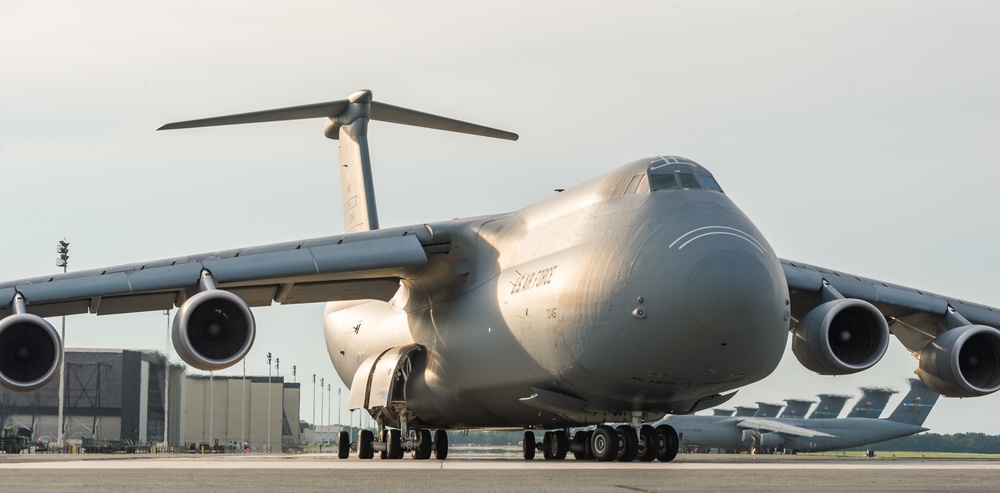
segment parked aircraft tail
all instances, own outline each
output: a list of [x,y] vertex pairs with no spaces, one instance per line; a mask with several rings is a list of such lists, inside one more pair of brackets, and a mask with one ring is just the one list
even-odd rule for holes
[[860,389],[863,393],[847,416],[849,418],[863,418],[878,419],[884,410],[886,405],[893,394],[898,393],[895,390],[882,387],[861,387]]
[[788,418],[790,419],[803,418],[807,416],[809,408],[816,401],[812,401],[800,399],[786,399],[787,406],[782,411],[778,418]]
[[379,229],[367,136],[367,125],[369,120],[374,120],[517,141],[518,135],[513,133],[378,102],[372,100],[372,91],[362,90],[351,95],[348,99],[312,104],[165,124],[157,130],[163,130],[326,117],[328,119],[324,132],[328,138],[340,141],[339,162],[345,232],[352,232]]
[[819,394],[820,401],[819,402],[808,419],[834,419],[838,417],[850,396],[846,395],[832,394]]
[[714,408],[713,411],[713,416],[733,416],[735,412],[735,409]]
[[762,402],[757,402],[758,406],[758,410],[754,413],[753,417],[768,417],[772,418],[778,416],[783,406],[782,404],[778,404]]
[[754,416],[758,409],[759,408],[747,406],[736,406],[735,409],[736,410],[735,415],[737,417],[745,417]]
[[920,379],[910,379],[910,390],[888,418],[888,420],[922,426],[932,408],[936,402],[940,395],[929,388]]

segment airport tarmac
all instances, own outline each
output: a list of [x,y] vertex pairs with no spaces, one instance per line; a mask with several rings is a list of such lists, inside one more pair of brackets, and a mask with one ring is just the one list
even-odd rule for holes
[[1000,461],[988,460],[875,459],[818,457],[729,455],[725,456],[681,455],[673,463],[611,463],[483,458],[474,456],[454,457],[444,461],[336,459],[332,454],[286,455],[68,455],[40,454],[0,456],[3,491],[208,491],[217,492],[240,491],[383,491],[488,492],[493,491],[608,492],[722,491],[760,492],[787,491],[995,491],[1000,481]]

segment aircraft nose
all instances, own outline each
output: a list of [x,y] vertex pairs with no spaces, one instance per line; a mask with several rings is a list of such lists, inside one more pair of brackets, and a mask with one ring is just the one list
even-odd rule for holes
[[732,334],[766,328],[774,323],[775,300],[774,279],[765,267],[760,255],[755,255],[739,250],[727,249],[713,251],[700,258],[687,276],[684,291],[686,309],[695,322],[702,327],[723,334]]
[[723,226],[688,226],[678,233],[676,229],[658,231],[640,248],[635,264],[648,267],[633,270],[629,277],[630,320],[627,324],[634,343],[645,357],[635,363],[643,366],[648,374],[668,375],[686,372],[704,375],[707,382],[725,375],[754,376],[769,373],[781,358],[788,335],[788,294],[780,264],[770,247],[751,224],[734,222]]

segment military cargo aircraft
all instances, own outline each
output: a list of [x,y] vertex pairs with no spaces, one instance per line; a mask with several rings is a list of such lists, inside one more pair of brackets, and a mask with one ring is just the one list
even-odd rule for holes
[[[772,452],[777,449],[792,453],[800,451],[828,451],[865,445],[910,435],[928,430],[922,426],[939,396],[918,379],[910,379],[911,389],[888,418],[880,420],[881,407],[873,415],[871,410],[862,408],[863,417],[853,414],[845,418],[829,419],[792,419],[753,417],[679,416],[668,417],[665,421],[677,431],[682,445],[702,449],[742,450]],[[871,396],[863,396],[858,404],[862,404]],[[884,392],[878,395],[892,395]]]
[[[361,431],[353,446],[360,457],[401,458],[405,450],[418,459],[447,457],[447,430],[475,428],[527,429],[524,442],[554,459],[585,452],[598,460],[671,460],[677,450],[677,435],[669,425],[649,426],[666,414],[695,412],[725,402],[735,389],[766,377],[776,368],[791,332],[794,353],[806,368],[821,374],[848,374],[869,368],[882,357],[892,332],[919,360],[918,373],[935,389],[949,396],[976,396],[1000,389],[1000,313],[989,307],[779,258],[752,221],[733,203],[710,171],[692,160],[675,156],[644,157],[510,213],[380,229],[368,145],[368,124],[375,120],[510,140],[517,134],[378,102],[367,89],[342,100],[168,124],[162,130],[310,118],[326,118],[325,136],[338,141],[344,234],[0,283],[0,296],[7,304],[0,313],[0,385],[10,390],[31,391],[52,378],[59,365],[61,341],[45,317],[83,313],[108,314],[178,308],[171,334],[181,359],[199,370],[218,370],[235,364],[249,352],[257,331],[251,306],[327,301],[324,317],[326,343],[333,365],[349,389],[349,408],[367,410],[378,425],[378,432]],[[569,436],[570,427],[597,425],[595,430]],[[546,440],[536,444],[532,430],[548,430]],[[350,454],[344,438],[339,454]]]

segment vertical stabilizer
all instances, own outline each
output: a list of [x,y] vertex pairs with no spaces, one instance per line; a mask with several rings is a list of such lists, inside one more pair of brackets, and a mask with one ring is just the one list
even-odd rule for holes
[[731,416],[735,413],[735,409],[728,409],[716,408],[714,409],[713,410],[713,416],[725,416],[723,417]]
[[800,399],[787,399],[785,401],[787,405],[778,417],[780,418],[795,419],[805,418],[807,415],[810,407],[815,401],[804,400]]
[[882,387],[861,387],[860,389],[863,393],[850,412],[847,416],[849,418],[861,418],[878,419],[884,410],[891,396],[897,392],[894,390]]
[[379,229],[367,134],[369,120],[380,121],[507,140],[518,140],[518,135],[510,132],[374,101],[370,90],[361,90],[351,95],[348,99],[171,123],[162,126],[157,130],[165,130],[293,120],[324,117],[328,119],[324,132],[328,138],[340,141],[339,155],[343,214],[346,232],[352,232]]
[[928,388],[920,379],[910,379],[910,390],[889,417],[888,420],[904,423],[922,426],[932,408],[939,397],[937,393]]
[[372,92],[365,90],[352,94],[348,99],[350,104],[343,114],[329,119],[325,133],[328,137],[339,140],[339,154],[341,194],[341,204],[343,208],[344,229],[345,233],[379,229],[367,133],[371,112]]
[[820,400],[813,412],[808,419],[832,419],[837,418],[845,406],[847,400],[851,397],[846,395],[832,394],[818,394]]
[[763,402],[757,402],[758,406],[758,410],[755,412],[754,417],[777,417],[783,405]]
[[749,417],[754,415],[757,411],[757,407],[743,406],[736,406],[735,411],[736,409],[735,416],[738,417]]

